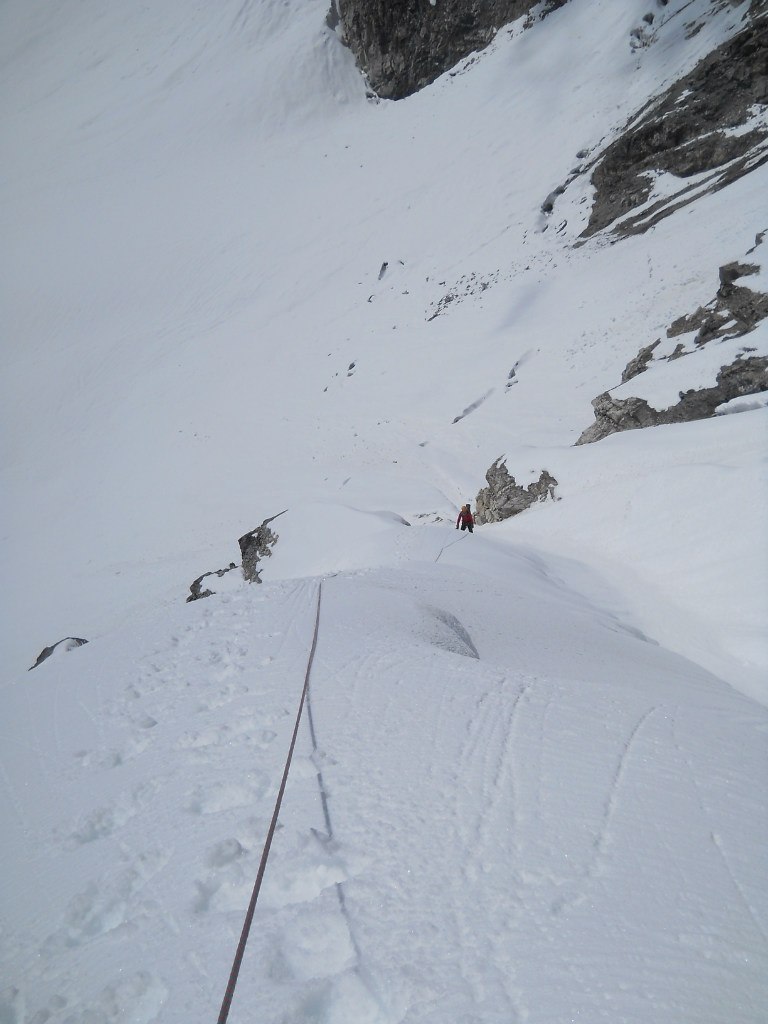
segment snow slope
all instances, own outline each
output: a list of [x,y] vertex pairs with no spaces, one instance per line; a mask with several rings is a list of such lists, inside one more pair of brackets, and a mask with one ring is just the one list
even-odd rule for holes
[[[540,205],[583,158],[608,142],[638,108],[739,28],[751,5],[669,0],[652,46],[631,45],[647,2],[568,4],[528,30],[516,22],[487,50],[407,101],[374,103],[316,0],[247,0],[126,7],[81,0],[7,2],[0,7],[0,72],[4,325],[0,467],[7,511],[3,534],[2,839],[1,1024],[163,1024],[217,1014],[273,804],[300,692],[321,578],[324,605],[310,700],[316,744],[306,718],[231,1019],[332,1024],[507,1021],[759,1022],[766,1007],[765,750],[768,666],[767,411],[757,398],[737,414],[572,445],[592,419],[591,398],[619,384],[623,366],[679,317],[712,300],[720,264],[745,257],[765,224],[766,167],[626,241],[600,236],[574,248],[588,215],[589,186],[576,179],[547,220]],[[502,453],[519,481],[553,472],[560,500],[466,537],[451,530],[458,505],[478,492],[486,468]],[[285,508],[261,588],[224,576],[216,597],[184,605],[190,581],[237,558],[236,537]],[[710,351],[675,363],[688,388],[712,384]],[[25,674],[40,649],[70,634],[92,641]],[[631,385],[662,397],[673,380],[655,366]],[[764,329],[749,336],[759,353],[768,350]]]
[[[14,240],[2,283],[7,325],[2,396],[4,490],[10,500],[2,571],[14,595],[6,619],[10,668],[25,669],[43,646],[69,633],[95,637],[141,606],[177,598],[200,572],[229,562],[235,537],[288,505],[356,494],[366,507],[446,515],[478,490],[489,463],[505,451],[513,473],[542,468],[529,448],[561,448],[562,460],[547,453],[554,476],[592,416],[590,399],[618,381],[624,363],[681,314],[712,298],[720,263],[744,256],[764,218],[765,168],[638,237],[612,246],[599,237],[578,250],[568,247],[586,221],[587,207],[575,184],[557,204],[567,227],[545,223],[539,205],[575,166],[576,153],[607,141],[637,107],[739,27],[749,5],[724,6],[688,39],[687,23],[719,5],[670,3],[653,47],[632,49],[630,31],[641,22],[646,3],[569,5],[525,32],[519,22],[468,68],[404,102],[371,104],[347,52],[326,26],[320,2],[173,5],[128,11],[69,1],[52,13],[40,3],[3,5],[4,237]],[[740,568],[759,622],[766,610],[757,570]],[[733,519],[716,522],[724,566],[734,563],[728,545]],[[761,667],[768,664],[765,635],[750,621]],[[728,602],[716,592],[706,600],[727,618]],[[620,557],[633,559],[633,537],[623,536]],[[694,595],[687,609],[694,618],[706,610]],[[600,557],[600,533],[582,539]],[[763,420],[753,413],[752,436],[764,435]],[[763,469],[753,483],[765,501]],[[714,467],[708,490],[724,486]],[[518,383],[505,388],[514,365]]]
[[[587,601],[563,581],[572,569],[525,547],[507,549],[485,539],[393,525],[380,533],[379,568],[346,572],[323,580],[319,640],[310,688],[314,742],[305,719],[230,1020],[292,1021],[759,1021],[766,1001],[768,904],[762,884],[764,709]],[[5,1021],[136,1022],[215,1019],[261,852],[300,694],[321,580],[316,578],[239,589],[143,622],[39,668],[32,683],[7,692],[3,799],[4,843],[14,873],[3,880],[3,960],[14,983],[0,1001]]]

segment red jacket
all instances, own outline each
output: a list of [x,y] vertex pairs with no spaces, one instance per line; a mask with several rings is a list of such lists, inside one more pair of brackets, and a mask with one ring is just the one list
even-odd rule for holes
[[474,524],[474,520],[471,511],[462,508],[459,513],[456,525],[458,526],[462,523],[470,524]]

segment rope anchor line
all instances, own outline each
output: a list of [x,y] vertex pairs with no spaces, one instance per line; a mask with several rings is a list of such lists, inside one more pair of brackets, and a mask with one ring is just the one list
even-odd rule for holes
[[313,635],[304,681],[292,736],[282,777],[251,897],[218,1018],[217,1024],[226,1024],[245,950],[273,838],[275,832],[297,738],[300,723],[308,691],[310,677],[318,640],[322,590],[322,581],[318,587],[316,612]]

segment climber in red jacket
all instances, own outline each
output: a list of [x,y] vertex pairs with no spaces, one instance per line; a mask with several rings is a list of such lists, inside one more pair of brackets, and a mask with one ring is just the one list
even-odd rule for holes
[[474,520],[469,504],[462,505],[462,507],[458,515],[456,526],[457,531],[460,527],[462,531],[467,530],[471,533],[473,532]]

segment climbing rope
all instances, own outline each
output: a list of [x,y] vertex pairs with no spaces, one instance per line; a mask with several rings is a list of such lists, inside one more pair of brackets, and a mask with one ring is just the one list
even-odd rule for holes
[[252,893],[219,1015],[217,1024],[226,1024],[246,946],[278,818],[289,772],[303,710],[307,695],[310,677],[318,639],[322,589],[322,582],[318,587],[317,604],[312,643],[308,659],[305,677],[291,741],[273,813]]
[[443,545],[434,560],[435,565],[439,561],[444,551],[458,543],[464,538],[465,534],[463,531],[460,536],[460,537],[450,543]]
[[[334,840],[334,830],[329,807],[327,791],[321,765],[321,755],[318,745],[312,706],[311,686],[307,691],[306,708],[312,746],[312,757],[316,770],[316,779],[319,792],[326,832],[324,837],[315,829],[311,830],[323,847]],[[341,882],[335,882],[335,889],[341,913],[345,920],[353,947],[359,964],[361,957],[361,953],[347,905],[343,886]]]

